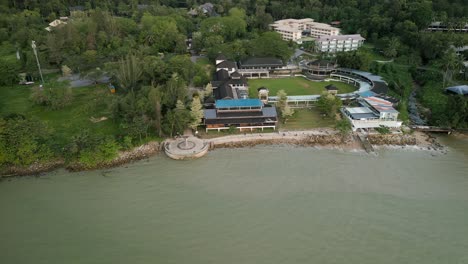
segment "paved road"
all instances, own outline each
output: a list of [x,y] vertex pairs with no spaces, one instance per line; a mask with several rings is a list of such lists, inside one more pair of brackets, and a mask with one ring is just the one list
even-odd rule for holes
[[[91,80],[84,77],[80,78],[80,74],[74,74],[68,77],[62,77],[58,78],[58,81],[70,81],[70,86],[73,88],[89,86],[94,85],[94,81]],[[106,76],[104,76],[98,80],[98,83],[109,83],[110,81],[110,77],[105,75]]]

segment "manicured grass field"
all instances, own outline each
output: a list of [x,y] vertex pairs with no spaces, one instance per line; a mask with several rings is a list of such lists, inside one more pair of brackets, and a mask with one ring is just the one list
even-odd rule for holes
[[355,91],[357,88],[351,85],[344,83],[335,81],[325,82],[318,82],[310,81],[302,77],[288,77],[290,78],[272,79],[252,79],[248,80],[249,88],[249,96],[253,98],[257,98],[257,89],[263,86],[269,89],[269,93],[271,96],[275,96],[279,90],[284,90],[289,95],[311,95],[320,94],[325,91],[326,91],[325,86],[330,84],[334,84],[339,89],[337,93],[347,93]]
[[327,127],[334,127],[335,121],[329,118],[324,118],[316,108],[309,109],[295,109],[295,113],[291,119],[290,117],[284,125],[282,122],[279,125],[280,129],[289,130],[299,130],[316,128]]
[[[14,85],[8,86],[0,87],[0,116],[5,116],[15,113],[39,119],[45,121],[54,132],[60,145],[64,144],[68,141],[70,137],[77,134],[84,129],[88,129],[94,133],[114,135],[118,134],[118,126],[111,121],[109,106],[113,97],[105,85],[94,86],[78,88],[72,88],[73,99],[71,104],[59,110],[53,110],[47,107],[34,104],[30,99],[32,86]],[[90,121],[91,117],[98,118],[107,116],[107,120],[96,123]],[[47,80],[45,87],[47,90]]]

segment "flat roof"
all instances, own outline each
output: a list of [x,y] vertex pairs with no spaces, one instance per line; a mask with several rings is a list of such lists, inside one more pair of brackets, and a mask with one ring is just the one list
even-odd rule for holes
[[454,86],[446,88],[446,92],[447,91],[458,94],[463,95],[467,95],[468,93],[468,85],[457,85],[459,86]]
[[374,113],[369,108],[365,107],[347,107],[345,108],[349,113],[354,114],[359,114],[370,113]]
[[367,107],[346,107],[345,110],[350,114],[351,118],[355,120],[368,119],[376,119],[379,117]]
[[393,104],[390,102],[386,100],[379,98],[371,96],[372,97],[368,97],[364,98],[365,101],[374,108],[380,112],[393,113],[398,113],[398,111],[393,108]]
[[231,99],[233,100],[226,99],[222,99],[220,100],[216,100],[215,104],[217,109],[218,108],[227,108],[246,107],[262,107],[263,105],[262,101],[259,99]]
[[328,40],[326,41],[333,40],[346,40],[350,39],[357,40],[366,40],[359,34],[353,34],[351,35],[336,35],[330,36],[326,35],[318,36],[317,39],[318,42]]
[[242,67],[263,66],[283,66],[283,64],[282,60],[277,58],[271,57],[252,57],[250,58],[249,58],[240,62],[240,66]]

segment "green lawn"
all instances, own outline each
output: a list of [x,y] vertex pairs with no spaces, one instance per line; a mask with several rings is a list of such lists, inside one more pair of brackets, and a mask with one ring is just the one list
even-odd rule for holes
[[[116,124],[112,122],[110,116],[109,105],[113,97],[105,85],[94,86],[78,88],[73,88],[72,92],[73,96],[72,103],[60,110],[52,110],[47,107],[35,105],[30,99],[32,87],[21,85],[8,86],[0,87],[0,116],[5,116],[9,114],[16,113],[37,118],[46,122],[53,130],[58,139],[57,143],[62,144],[66,143],[71,136],[75,135],[84,129],[88,129],[95,133],[107,134],[114,135],[118,133],[118,128]],[[96,123],[90,121],[91,117],[99,118],[107,116],[107,120]],[[61,85],[65,86],[67,84],[54,83],[54,85]],[[47,89],[47,80],[45,86]]]
[[357,88],[351,85],[344,83],[335,81],[325,82],[326,81],[318,82],[310,81],[302,77],[288,77],[290,78],[272,79],[252,79],[248,80],[249,88],[249,96],[253,98],[257,98],[257,89],[263,86],[269,89],[269,93],[271,96],[275,96],[279,90],[284,90],[289,95],[309,95],[320,94],[325,91],[326,91],[325,86],[332,84],[338,87],[339,90],[338,93],[348,93],[357,90]]
[[299,130],[316,128],[327,127],[334,127],[335,121],[329,118],[324,118],[315,107],[310,109],[295,109],[295,113],[293,117],[287,120],[286,124],[280,123],[280,129],[291,130]]

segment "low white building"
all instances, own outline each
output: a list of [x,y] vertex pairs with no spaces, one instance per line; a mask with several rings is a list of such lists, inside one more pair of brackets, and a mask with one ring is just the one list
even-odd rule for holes
[[356,50],[363,45],[365,39],[359,34],[352,34],[354,35],[349,35],[327,36],[321,36],[317,37],[315,41],[316,47],[316,51],[318,52],[331,53],[351,51]]
[[352,126],[352,130],[355,131],[358,129],[365,129],[378,128],[382,126],[390,128],[400,128],[403,122],[397,120],[399,112],[393,108],[392,103],[384,99],[371,96],[373,97],[361,98],[357,101],[362,105],[359,107],[343,107],[341,110],[342,114],[349,120]]
[[55,19],[54,21],[50,22],[48,27],[47,27],[44,29],[50,32],[51,32],[53,28],[55,28],[59,26],[66,25],[68,20],[68,17],[60,17],[60,19]]

